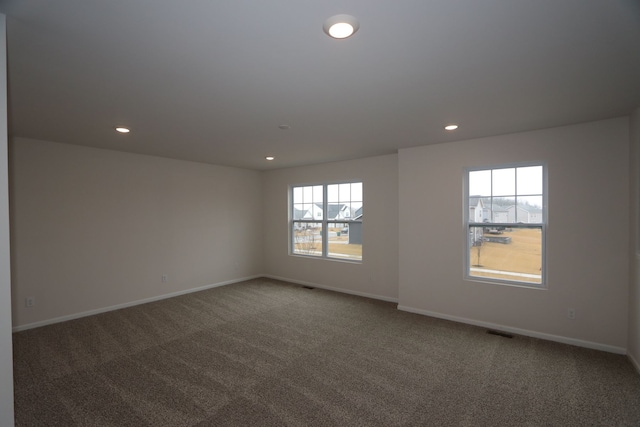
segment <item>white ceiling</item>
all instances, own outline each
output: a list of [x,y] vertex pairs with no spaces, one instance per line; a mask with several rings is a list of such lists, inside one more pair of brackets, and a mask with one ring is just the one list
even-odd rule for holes
[[[640,1],[636,0],[273,0],[269,1],[245,0],[2,0],[0,11],[8,16],[9,122],[11,135],[262,170],[392,153],[401,148],[536,129],[625,115],[640,105]],[[355,15],[361,24],[358,32],[350,39],[332,40],[322,31],[323,20],[340,13]],[[112,129],[117,125],[128,125],[133,132],[123,136]],[[461,124],[455,133],[442,130],[449,121]],[[277,156],[274,162],[263,160],[266,155]],[[291,125],[288,131],[277,128],[281,124]]]

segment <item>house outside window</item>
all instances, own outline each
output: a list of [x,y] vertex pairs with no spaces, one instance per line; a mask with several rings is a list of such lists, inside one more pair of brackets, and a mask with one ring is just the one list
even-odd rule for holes
[[303,186],[292,186],[290,197],[290,254],[297,255],[353,261],[362,261],[362,255],[363,186],[362,182],[350,182],[346,183],[309,185]]
[[465,278],[471,280],[540,288],[545,286],[545,257],[544,253],[547,215],[546,186],[546,166],[540,163],[467,170],[465,174]]

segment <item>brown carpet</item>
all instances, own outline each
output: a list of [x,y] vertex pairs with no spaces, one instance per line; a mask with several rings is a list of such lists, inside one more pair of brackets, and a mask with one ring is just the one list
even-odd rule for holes
[[485,329],[398,311],[393,304],[265,279],[258,279],[14,334],[16,426],[378,426],[636,426],[640,425],[640,378],[626,357],[524,337],[506,338],[485,333]]

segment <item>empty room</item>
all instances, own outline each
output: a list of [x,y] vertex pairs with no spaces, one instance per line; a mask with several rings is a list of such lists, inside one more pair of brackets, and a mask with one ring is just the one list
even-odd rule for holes
[[294,1],[4,0],[0,8],[0,426],[640,426],[640,3],[634,0]]

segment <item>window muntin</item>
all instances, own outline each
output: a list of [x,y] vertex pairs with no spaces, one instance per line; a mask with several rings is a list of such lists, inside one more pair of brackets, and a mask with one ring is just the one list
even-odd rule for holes
[[542,287],[545,283],[544,248],[546,221],[545,169],[542,164],[474,170],[467,170],[465,185],[466,190],[465,201],[465,239],[467,247],[465,267],[466,271],[465,277],[469,279],[529,286]]
[[363,182],[349,182],[345,183],[302,186],[295,186],[291,187],[290,224],[290,254],[301,255],[355,261],[362,261]]

